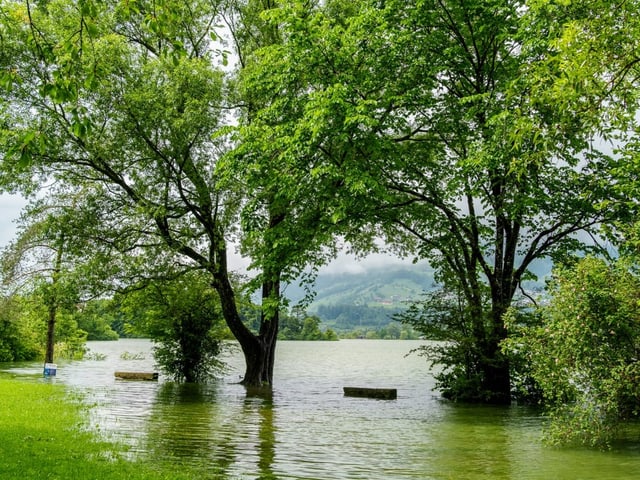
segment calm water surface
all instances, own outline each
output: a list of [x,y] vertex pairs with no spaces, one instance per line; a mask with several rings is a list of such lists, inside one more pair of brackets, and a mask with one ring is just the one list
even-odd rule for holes
[[[229,370],[219,382],[206,386],[174,384],[161,377],[159,382],[135,382],[114,380],[115,370],[152,371],[151,343],[144,340],[121,340],[117,342],[89,342],[90,351],[106,355],[105,360],[88,360],[60,364],[56,380],[82,392],[90,408],[90,426],[105,436],[128,444],[131,455],[151,456],[156,461],[178,461],[206,466],[207,478],[250,479],[402,479],[624,480],[640,478],[640,442],[621,446],[610,452],[545,448],[540,441],[542,422],[537,411],[522,407],[494,408],[452,405],[440,400],[433,391],[433,381],[423,358],[405,355],[421,343],[408,341],[347,340],[336,342],[280,342],[278,347],[273,397],[248,395],[244,387],[236,384],[243,372],[243,361],[239,352],[228,354]],[[397,387],[398,400],[388,401],[343,397],[342,386]],[[31,372],[40,367],[32,364],[12,367],[13,373]],[[126,360],[123,352],[145,359]]]

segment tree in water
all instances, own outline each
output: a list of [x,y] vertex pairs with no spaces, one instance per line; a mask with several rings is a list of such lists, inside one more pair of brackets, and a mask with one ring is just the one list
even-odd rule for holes
[[[245,384],[252,385],[272,384],[281,284],[318,256],[306,254],[320,243],[311,236],[295,241],[298,226],[312,226],[309,232],[322,231],[328,224],[316,220],[323,209],[306,194],[306,204],[295,201],[312,190],[311,184],[303,192],[290,189],[299,183],[301,171],[274,164],[267,184],[254,182],[261,177],[252,167],[252,157],[244,152],[227,155],[234,142],[245,141],[244,136],[231,137],[229,112],[235,108],[224,80],[227,54],[216,48],[221,38],[215,28],[221,12],[219,4],[197,0],[186,2],[106,2],[57,0],[49,3],[3,4],[2,26],[3,38],[12,39],[3,45],[3,84],[7,87],[1,98],[5,115],[0,150],[2,154],[2,183],[5,188],[32,191],[49,179],[71,187],[90,185],[94,192],[91,205],[83,205],[102,222],[101,236],[111,250],[163,265],[206,271],[218,295],[223,318],[240,344],[246,360]],[[252,333],[239,314],[227,253],[229,242],[238,236],[260,274],[254,283],[263,293],[260,330]],[[259,12],[274,7],[268,2],[228,2],[245,22],[262,18]],[[279,183],[274,176],[277,172],[298,172]],[[120,262],[102,259],[116,274]],[[270,155],[254,150],[263,161]],[[237,158],[248,159],[240,169]],[[314,206],[310,213],[301,207]]]
[[308,158],[309,175],[323,179],[317,184],[342,200],[326,203],[335,224],[350,223],[346,238],[362,241],[366,249],[373,229],[399,253],[428,260],[443,287],[461,296],[468,354],[473,356],[473,382],[465,381],[465,370],[454,369],[463,376],[444,385],[446,395],[453,399],[500,403],[511,402],[511,364],[499,345],[508,336],[503,317],[526,279],[532,277],[531,266],[537,258],[561,259],[568,252],[589,248],[580,240],[596,233],[600,225],[615,219],[616,212],[599,209],[597,204],[615,195],[609,187],[611,159],[595,149],[590,141],[603,129],[599,113],[586,114],[575,102],[585,106],[599,88],[591,84],[586,91],[560,90],[554,82],[563,77],[563,65],[555,62],[556,48],[541,32],[562,36],[564,17],[543,16],[520,1],[471,2],[458,0],[417,2],[329,1],[311,13],[296,6],[282,6],[275,19],[286,41],[262,50],[260,75],[254,76],[253,88],[279,100],[261,106],[254,116],[270,128],[264,134],[284,157]]

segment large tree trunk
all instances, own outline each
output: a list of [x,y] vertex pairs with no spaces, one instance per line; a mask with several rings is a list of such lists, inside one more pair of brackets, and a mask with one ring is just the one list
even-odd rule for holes
[[470,282],[471,288],[467,292],[466,300],[470,309],[470,316],[472,323],[472,335],[475,346],[474,371],[481,376],[477,392],[466,392],[474,394],[470,400],[491,404],[509,404],[511,400],[511,384],[510,365],[508,360],[502,352],[500,343],[508,336],[503,321],[503,316],[506,310],[505,305],[510,305],[510,297],[508,302],[504,300],[501,288],[495,288],[495,282],[492,283],[491,307],[489,312],[483,301],[480,285],[474,280],[477,276],[473,275]]
[[[266,274],[263,284],[262,294],[263,300],[260,331],[257,335],[249,330],[240,317],[235,301],[235,296],[228,275],[226,267],[226,260],[222,260],[218,270],[212,272],[214,280],[213,286],[219,294],[224,318],[232,333],[238,341],[243,352],[246,364],[246,369],[244,377],[241,383],[249,387],[260,387],[272,385],[276,344],[279,320],[278,312],[279,288],[279,272],[269,278]],[[218,259],[226,259],[226,252],[224,247],[220,247]]]
[[480,390],[475,392],[477,401],[490,404],[509,404],[511,400],[510,366],[508,360],[501,351],[501,343],[506,337],[506,331],[502,323],[502,316],[500,315],[497,320],[492,315],[489,321],[490,325],[486,325],[487,312],[482,309],[482,304],[475,304],[471,314],[473,321],[472,327],[474,341],[477,349],[476,367],[481,379]]
[[275,353],[279,321],[278,305],[279,301],[279,275],[275,274],[272,280],[264,280],[262,290],[262,306],[260,331],[254,342],[243,349],[247,366],[243,384],[250,386],[259,386],[272,385],[275,359]]
[[[275,353],[279,323],[280,289],[281,270],[276,266],[271,265],[270,267],[263,267],[261,317],[259,334],[245,345],[241,343],[245,357],[247,368],[243,384],[254,387],[269,386],[273,385],[273,375],[275,359]],[[285,215],[273,211],[270,204],[269,229],[274,229],[284,221]]]
[[275,348],[275,341],[271,342],[257,336],[252,344],[241,344],[246,364],[246,369],[244,377],[241,383],[250,387],[260,387],[272,385],[273,381],[273,363]]
[[489,391],[487,401],[494,404],[511,404],[511,383],[510,364],[508,358],[502,353],[501,344],[507,337],[507,331],[504,325],[504,316],[513,296],[512,290],[501,285],[497,289],[495,283],[492,286],[492,308],[488,335],[483,347],[483,361],[481,367],[483,371],[485,393]]
[[490,404],[505,405],[511,403],[511,390],[510,367],[508,359],[502,354],[499,343],[489,342],[483,354],[483,358],[480,365],[483,377],[483,383],[482,387],[485,398],[485,402]]

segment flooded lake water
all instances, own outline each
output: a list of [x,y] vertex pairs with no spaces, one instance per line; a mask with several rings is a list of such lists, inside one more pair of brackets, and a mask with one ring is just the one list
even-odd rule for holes
[[[217,382],[207,385],[174,384],[161,376],[157,383],[115,380],[114,371],[151,371],[154,367],[149,340],[121,340],[117,342],[88,342],[89,350],[107,357],[103,359],[59,363],[56,380],[81,392],[90,409],[89,428],[129,446],[130,455],[148,456],[158,461],[178,461],[205,466],[206,479],[311,479],[592,480],[628,480],[640,478],[640,440],[606,452],[545,447],[541,442],[542,420],[536,410],[524,407],[486,407],[454,405],[441,400],[433,390],[433,379],[424,358],[406,354],[421,343],[410,341],[346,340],[335,342],[279,342],[272,398],[247,395],[245,388],[237,384],[245,368],[239,351],[226,355],[230,370]],[[344,397],[342,386],[385,387],[398,388],[398,400],[378,400]],[[13,374],[30,373],[42,366],[26,364],[11,367]]]

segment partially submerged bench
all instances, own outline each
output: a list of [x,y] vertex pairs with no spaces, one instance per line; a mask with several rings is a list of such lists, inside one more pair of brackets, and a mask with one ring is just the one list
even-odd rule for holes
[[383,399],[390,400],[397,399],[397,389],[379,388],[353,387],[343,387],[344,393],[345,396],[354,397],[361,397],[368,398]]

